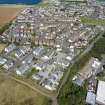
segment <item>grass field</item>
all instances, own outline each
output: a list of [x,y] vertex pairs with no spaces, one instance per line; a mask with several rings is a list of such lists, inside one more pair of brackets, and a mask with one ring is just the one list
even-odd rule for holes
[[105,26],[105,19],[97,19],[86,17],[81,17],[81,22],[85,24],[92,25]]
[[2,26],[7,23],[8,23],[19,14],[20,11],[26,7],[25,5],[0,5],[0,26]]
[[33,91],[27,87],[25,87],[25,86],[18,83],[13,80],[12,80],[9,78],[5,77],[1,75],[0,76],[0,105],[47,105],[48,99],[45,97],[34,91]]

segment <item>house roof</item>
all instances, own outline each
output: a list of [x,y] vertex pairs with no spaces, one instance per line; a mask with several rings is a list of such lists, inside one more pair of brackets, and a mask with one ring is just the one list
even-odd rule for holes
[[0,57],[0,64],[3,64],[8,60],[2,57]]
[[41,71],[37,73],[39,74],[38,75],[44,78],[48,78],[49,73],[46,71],[45,72]]
[[43,46],[39,46],[39,47],[33,49],[33,54],[38,55],[42,52],[43,49],[44,51],[44,47]]
[[18,72],[22,75],[29,69],[29,65],[27,64],[23,64],[18,68],[16,70],[17,74]]
[[73,80],[73,83],[78,84],[76,85],[82,86],[83,82],[84,82],[84,78],[78,75],[74,76],[75,77],[71,80]]
[[5,49],[6,52],[9,52],[15,49],[16,47],[17,46],[13,43],[11,44],[6,48]]
[[105,82],[103,81],[99,81],[98,83],[97,94],[96,101],[100,104],[105,105]]
[[88,92],[87,95],[86,99],[86,103],[93,105],[95,105],[95,99],[96,97],[94,93],[90,92]]

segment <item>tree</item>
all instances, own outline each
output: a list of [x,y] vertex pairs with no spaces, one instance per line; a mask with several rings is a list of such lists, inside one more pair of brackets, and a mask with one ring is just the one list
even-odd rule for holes
[[0,34],[1,34],[7,29],[8,29],[11,24],[11,22],[7,24],[0,28]]

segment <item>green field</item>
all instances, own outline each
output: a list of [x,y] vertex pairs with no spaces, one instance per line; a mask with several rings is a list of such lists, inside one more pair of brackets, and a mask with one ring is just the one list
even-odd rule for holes
[[102,55],[105,54],[105,36],[104,36],[98,40],[94,45],[90,52],[91,56],[101,59],[102,59]]
[[103,72],[98,75],[98,79],[101,80],[105,81],[105,70],[104,68]]
[[81,17],[81,19],[80,17],[81,21],[83,24],[94,25],[104,26],[105,24],[105,19],[97,19],[86,17]]
[[49,99],[44,96],[43,96],[37,92],[36,92],[25,86],[21,84],[20,84],[13,80],[5,76],[0,75],[0,105],[51,105],[48,103],[50,103]]

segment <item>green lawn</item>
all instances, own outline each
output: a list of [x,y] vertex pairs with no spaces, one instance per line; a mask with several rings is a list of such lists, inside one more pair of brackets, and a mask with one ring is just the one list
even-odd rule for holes
[[81,22],[85,24],[91,25],[95,25],[104,26],[105,24],[105,19],[97,19],[86,17],[81,17]]
[[26,73],[26,77],[27,79],[32,78],[32,75],[38,72],[39,71],[34,68],[30,68],[32,69],[30,70]]
[[105,81],[105,68],[102,73],[101,73],[96,77],[100,80],[101,80]]
[[101,59],[103,57],[101,57],[104,53],[105,55],[105,35],[104,37],[98,40],[94,45],[91,51],[90,52],[91,56]]

